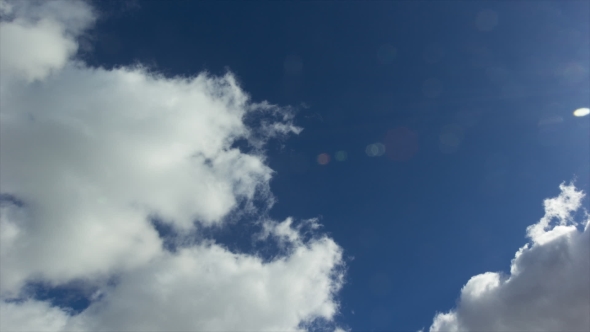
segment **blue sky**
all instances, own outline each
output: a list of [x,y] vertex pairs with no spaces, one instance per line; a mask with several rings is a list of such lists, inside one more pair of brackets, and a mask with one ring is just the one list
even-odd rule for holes
[[[464,1],[323,1],[311,2],[219,1],[155,1],[119,3],[98,1],[90,3],[93,20],[72,9],[71,16],[16,6],[2,18],[7,25],[20,15],[40,24],[44,15],[64,24],[64,39],[78,43],[76,51],[65,46],[64,60],[47,60],[48,72],[7,60],[4,71],[27,74],[26,83],[6,78],[3,92],[16,96],[4,102],[5,109],[28,109],[49,105],[34,117],[51,119],[53,106],[80,104],[62,116],[88,125],[117,144],[117,128],[150,141],[184,132],[183,120],[169,123],[165,116],[143,128],[142,111],[170,97],[171,103],[191,99],[177,91],[217,89],[197,84],[185,89],[172,85],[136,87],[132,78],[117,83],[116,69],[145,66],[141,75],[158,74],[153,84],[206,72],[214,78],[230,74],[253,103],[265,101],[276,106],[275,112],[250,115],[247,106],[232,106],[233,89],[210,93],[211,103],[196,104],[194,112],[209,107],[211,114],[185,118],[202,123],[203,136],[180,135],[170,142],[193,142],[203,156],[217,182],[202,190],[184,189],[183,184],[208,182],[198,177],[156,180],[160,173],[124,177],[126,194],[108,200],[131,200],[148,209],[164,242],[173,244],[168,249],[211,240],[230,252],[263,257],[269,261],[298,248],[340,248],[328,270],[342,272],[340,284],[329,273],[321,276],[338,286],[335,292],[313,289],[312,293],[328,292],[316,309],[298,318],[300,323],[320,317],[331,329],[409,331],[430,328],[436,313],[456,309],[462,288],[472,277],[489,271],[510,274],[511,261],[524,243],[546,244],[527,233],[527,227],[552,214],[542,207],[547,198],[567,196],[558,186],[573,180],[578,191],[590,190],[590,117],[574,117],[575,109],[590,107],[590,3],[583,1],[468,2]],[[29,298],[54,308],[72,308],[77,312],[102,313],[71,323],[60,313],[56,330],[82,326],[107,329],[143,328],[121,320],[121,325],[100,325],[110,314],[86,309],[116,284],[103,281],[120,274],[141,278],[151,270],[148,246],[116,254],[147,257],[143,260],[91,267],[85,272],[72,267],[23,267],[15,262],[3,269],[36,276],[7,286],[2,301],[19,304]],[[36,222],[85,218],[99,207],[77,210],[63,208],[21,182],[36,179],[51,192],[70,192],[36,172],[36,178],[6,161],[2,202],[20,211],[30,204]],[[115,97],[95,111],[133,108],[132,98],[147,99],[129,119],[141,119],[121,126],[116,111],[103,122],[94,114],[79,116],[75,113],[101,98],[109,100],[109,90]],[[10,110],[4,121],[6,158],[35,164],[17,153],[37,145],[18,143],[30,136],[13,134]],[[77,186],[103,178],[86,165],[68,166],[68,152],[78,149],[57,144],[56,168],[90,180]],[[184,221],[188,207],[177,202],[192,194],[205,202],[189,215],[198,219],[194,229]],[[229,121],[217,129],[218,99],[226,103],[223,120],[234,116],[232,109],[246,107],[239,124]],[[228,165],[208,148],[220,145],[223,153],[238,146],[243,156]],[[458,326],[497,329],[499,325],[477,325],[470,320],[468,310],[457,309]],[[566,213],[578,211],[580,243],[585,244],[582,209],[589,204],[586,198]],[[108,165],[133,170],[132,156],[115,155],[126,163],[103,158]],[[105,150],[96,144],[81,153],[96,162]],[[264,229],[277,241],[256,240],[261,220],[269,220]],[[96,216],[111,219],[115,228],[128,211]],[[90,80],[92,68],[102,68],[96,79],[76,90],[78,80]],[[257,148],[255,135],[243,134],[242,121],[266,144]],[[166,146],[163,159],[175,161],[174,149]],[[295,218],[289,232],[278,225],[289,217]],[[291,325],[265,325],[245,325],[257,330]],[[37,95],[39,101],[25,102],[17,96]],[[48,163],[40,149],[30,157]],[[200,296],[199,290],[183,295],[182,288],[173,296]],[[121,244],[129,238],[126,229],[119,231]],[[113,299],[125,299],[127,293],[114,291]],[[105,81],[120,88],[100,90]],[[85,71],[80,74],[71,64],[76,60]],[[152,229],[144,225],[137,228],[147,235]],[[225,325],[196,325],[220,330]],[[263,127],[264,122],[285,125],[281,127]],[[182,173],[184,168],[170,168],[167,172]],[[224,188],[229,183],[231,194],[213,188]],[[216,130],[208,136],[208,120]],[[132,138],[121,146],[135,147]],[[18,198],[23,204],[5,203]],[[64,92],[68,98],[52,97]],[[161,190],[162,195],[144,193]],[[152,326],[168,327],[160,321]]]

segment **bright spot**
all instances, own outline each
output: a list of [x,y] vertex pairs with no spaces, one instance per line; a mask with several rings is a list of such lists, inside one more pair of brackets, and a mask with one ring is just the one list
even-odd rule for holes
[[578,108],[580,109],[576,109],[573,113],[573,115],[577,117],[581,117],[586,116],[590,114],[590,108]]
[[347,152],[342,150],[337,152],[336,151],[335,158],[336,160],[341,161],[345,161],[347,158]]
[[375,144],[370,144],[367,146],[365,151],[368,156],[373,157],[380,156],[384,154],[385,152],[385,146],[381,143],[373,143]]
[[321,153],[323,154],[318,155],[317,160],[320,165],[326,165],[328,164],[330,160],[330,156],[326,153]]

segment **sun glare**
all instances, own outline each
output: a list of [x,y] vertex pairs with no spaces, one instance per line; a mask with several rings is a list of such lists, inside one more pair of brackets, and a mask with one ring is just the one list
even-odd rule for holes
[[573,115],[577,117],[581,117],[586,116],[590,114],[590,108],[578,108],[580,109],[576,109],[573,113]]

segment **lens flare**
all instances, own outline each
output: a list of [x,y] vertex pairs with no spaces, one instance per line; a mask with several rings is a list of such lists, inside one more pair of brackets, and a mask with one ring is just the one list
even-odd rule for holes
[[337,152],[336,151],[335,158],[338,161],[345,161],[347,158],[347,152],[342,150]]
[[385,152],[385,146],[381,143],[373,143],[375,144],[370,144],[367,146],[365,151],[368,156],[373,157],[382,156]]
[[328,164],[330,160],[330,156],[326,153],[321,153],[323,154],[318,155],[317,160],[320,165],[326,165]]

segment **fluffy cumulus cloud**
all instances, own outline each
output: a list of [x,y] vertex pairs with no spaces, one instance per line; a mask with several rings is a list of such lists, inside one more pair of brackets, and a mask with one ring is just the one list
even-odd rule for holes
[[[584,194],[573,186],[561,184],[561,193],[558,197],[545,200],[545,215],[539,222],[528,227],[526,233],[531,242],[520,248],[512,261],[510,275],[489,272],[472,277],[463,288],[456,309],[446,313],[438,313],[429,331],[590,331],[590,219],[586,211],[580,207]],[[584,214],[582,222],[576,222],[574,216]]]
[[103,298],[76,318],[74,322],[89,327],[93,331],[107,330],[112,331],[211,331],[216,330],[231,331],[292,330],[312,317],[332,318],[337,309],[331,298],[332,292],[337,290],[341,284],[328,278],[334,265],[340,260],[341,252],[332,240],[324,238],[305,246],[299,246],[286,257],[264,263],[256,256],[234,254],[217,245],[201,246],[183,249],[176,253],[163,255],[150,264],[124,275],[118,285],[111,291],[107,291]]
[[[112,69],[90,68],[75,59],[79,39],[97,18],[91,7],[84,2],[68,1],[59,2],[0,1],[0,95],[0,243],[0,326],[2,330],[87,330],[91,331],[158,330],[291,330],[303,328],[317,318],[330,321],[339,309],[334,297],[342,283],[342,249],[331,239],[317,233],[317,224],[310,228],[316,235],[304,238],[300,227],[293,227],[291,218],[281,223],[268,221],[261,230],[265,241],[287,242],[289,249],[267,261],[254,254],[235,253],[211,240],[179,248],[174,253],[164,250],[163,241],[149,219],[157,217],[181,234],[194,234],[201,227],[222,227],[230,215],[257,218],[274,202],[268,186],[273,173],[265,162],[263,145],[271,137],[299,132],[288,109],[252,102],[230,73],[220,78],[203,73],[193,77],[164,77],[139,66]],[[97,289],[89,307],[78,314],[37,299],[23,290],[33,281],[55,286],[81,280]],[[237,141],[250,141],[249,151],[234,147]],[[263,119],[252,124],[248,117]]]

